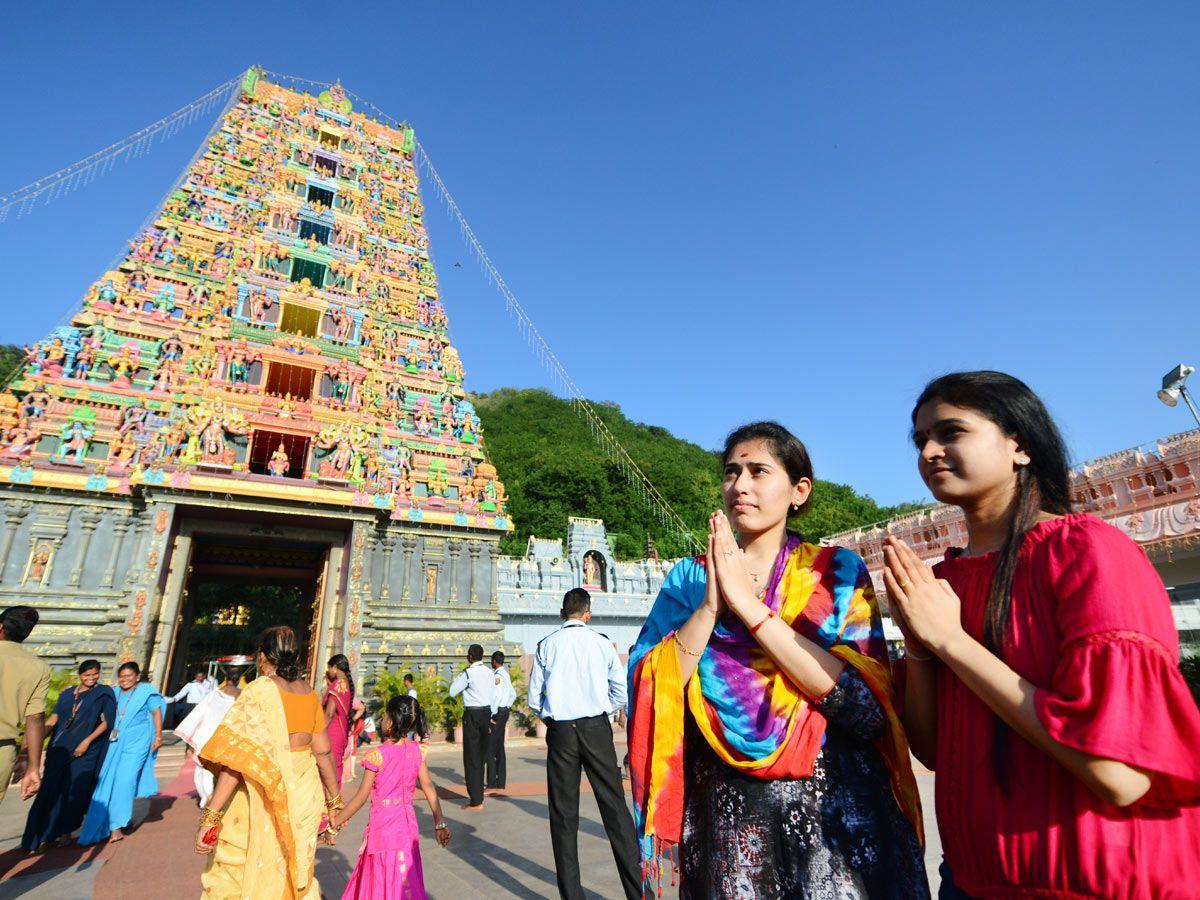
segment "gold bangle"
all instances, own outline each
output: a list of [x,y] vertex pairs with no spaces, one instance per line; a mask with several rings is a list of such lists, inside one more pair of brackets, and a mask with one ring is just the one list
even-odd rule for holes
[[326,804],[326,809],[330,812],[336,812],[342,810],[344,807],[344,801],[339,793],[327,799]]
[[444,822],[439,823],[435,824],[435,831],[449,830],[449,826]]
[[201,810],[199,825],[202,827],[208,827],[220,824],[223,818],[224,812],[216,809],[206,807]]
[[690,649],[681,642],[679,635],[677,631],[674,636],[678,647],[681,651],[687,655],[697,658],[702,657],[702,652],[697,652]]

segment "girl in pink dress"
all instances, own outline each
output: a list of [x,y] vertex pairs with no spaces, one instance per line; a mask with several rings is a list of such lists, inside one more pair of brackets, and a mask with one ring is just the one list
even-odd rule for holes
[[424,761],[424,750],[419,742],[408,737],[410,733],[419,739],[427,733],[424,718],[416,699],[401,695],[388,701],[380,726],[383,743],[362,757],[363,780],[355,796],[331,821],[333,835],[371,798],[370,818],[354,869],[341,900],[426,900],[418,841],[418,828],[413,803],[414,788],[418,782],[432,812],[437,842],[444,848],[452,836],[443,818],[439,800]]
[[335,654],[328,662],[326,675],[329,685],[321,700],[325,714],[338,786],[345,782],[343,771],[348,748],[352,750],[349,738],[351,723],[351,710],[354,699],[354,686],[347,657],[342,654]]

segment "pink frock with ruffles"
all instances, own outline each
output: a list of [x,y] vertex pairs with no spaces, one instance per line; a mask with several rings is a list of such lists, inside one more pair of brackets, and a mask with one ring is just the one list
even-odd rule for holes
[[[973,897],[1104,898],[1179,898],[1200,896],[1200,714],[1178,667],[1178,638],[1164,585],[1143,551],[1121,531],[1088,515],[1070,515],[1036,525],[1025,537],[1013,584],[1010,641],[1003,655],[1009,666],[1037,687],[1034,702],[1041,723],[1055,740],[1094,756],[1116,760],[1147,771],[1153,782],[1148,794],[1124,808],[1103,801],[1052,759],[1009,730],[1004,759],[1007,784],[999,782],[993,768],[992,739],[997,720],[992,711],[947,668],[939,664],[937,678],[936,808],[944,853],[958,887]],[[982,637],[984,610],[996,553],[970,558],[948,558],[934,569],[961,597],[963,627],[977,639]]]
[[418,844],[418,828],[413,802],[413,795],[424,753],[419,744],[406,739],[397,743],[384,743],[365,754],[361,761],[364,768],[376,773],[370,800],[370,818],[354,869],[341,900],[426,900],[421,859]]

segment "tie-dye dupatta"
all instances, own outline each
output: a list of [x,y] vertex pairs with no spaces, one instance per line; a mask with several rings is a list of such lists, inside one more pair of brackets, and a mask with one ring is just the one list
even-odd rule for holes
[[[685,707],[718,757],[743,773],[765,779],[809,777],[824,737],[825,721],[761,648],[742,622],[729,614],[720,619],[684,692],[674,635],[703,601],[706,582],[704,557],[682,560],[667,576],[630,657],[630,761],[635,818],[649,875],[655,877],[659,858],[680,840],[683,820]],[[922,837],[920,805],[906,742],[893,702],[893,690],[881,620],[867,568],[859,556],[843,548],[814,546],[791,536],[775,563],[763,602],[798,632],[855,667],[884,710],[889,727],[876,745],[887,763],[897,803]]]

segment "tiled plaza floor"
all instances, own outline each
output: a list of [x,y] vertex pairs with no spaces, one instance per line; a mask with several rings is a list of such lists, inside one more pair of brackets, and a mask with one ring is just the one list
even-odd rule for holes
[[[29,896],[30,900],[126,900],[198,896],[203,859],[192,851],[197,815],[190,761],[186,761],[180,745],[164,747],[158,763],[160,794],[135,806],[136,829],[121,843],[84,848],[74,846],[31,856],[18,848],[27,806],[12,789],[0,806],[0,900]],[[489,796],[481,812],[464,812],[461,750],[453,745],[432,744],[427,760],[454,837],[446,850],[434,843],[431,819],[423,798],[416,803],[422,834],[420,846],[428,894],[434,900],[449,900],[480,896],[490,898],[549,898],[557,895],[547,816],[544,742],[525,738],[508,744],[509,789],[506,796]],[[584,888],[590,898],[621,898],[616,871],[596,804],[585,782],[581,800],[580,856]],[[365,809],[340,833],[337,847],[320,847],[317,852],[316,875],[325,898],[339,898],[352,869],[368,814]],[[940,853],[933,818],[931,774],[919,775],[931,838],[927,864],[933,876]],[[674,898],[677,891],[665,885],[663,897]],[[348,784],[343,795],[350,797],[356,786]],[[618,759],[624,754],[624,744],[617,744]]]

